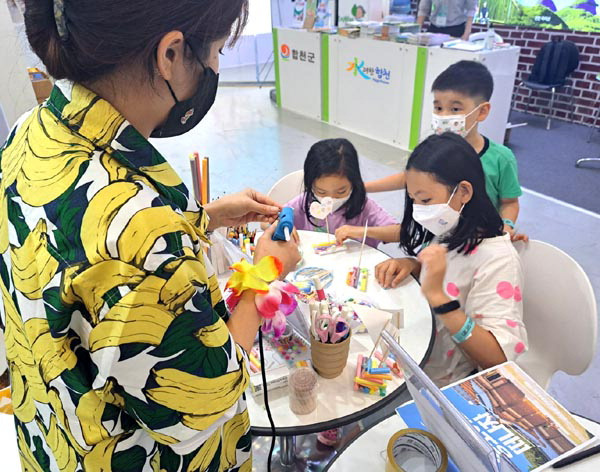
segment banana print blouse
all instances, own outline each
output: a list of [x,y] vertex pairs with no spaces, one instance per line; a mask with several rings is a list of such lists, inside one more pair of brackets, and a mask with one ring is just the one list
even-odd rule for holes
[[232,339],[225,323],[228,316],[213,270],[203,258],[208,218],[165,159],[110,104],[82,86],[59,81],[48,101],[20,119],[0,155],[0,274],[3,305],[2,321],[9,367],[18,444],[24,471],[251,471],[251,441],[244,393],[249,383],[244,351]]

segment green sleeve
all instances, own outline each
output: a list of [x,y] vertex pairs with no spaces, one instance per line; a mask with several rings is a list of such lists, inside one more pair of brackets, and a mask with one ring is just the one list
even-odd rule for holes
[[502,157],[499,163],[499,186],[498,193],[500,199],[507,198],[516,198],[522,195],[522,192],[518,177],[517,161],[513,153],[507,149],[507,152]]

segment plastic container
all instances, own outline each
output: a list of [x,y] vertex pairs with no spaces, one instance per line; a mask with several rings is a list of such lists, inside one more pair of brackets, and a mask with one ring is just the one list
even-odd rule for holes
[[311,369],[307,367],[300,367],[302,368],[293,369],[288,378],[289,397],[290,409],[296,414],[301,415],[308,414],[315,410],[317,405],[317,393],[318,383],[317,374]]

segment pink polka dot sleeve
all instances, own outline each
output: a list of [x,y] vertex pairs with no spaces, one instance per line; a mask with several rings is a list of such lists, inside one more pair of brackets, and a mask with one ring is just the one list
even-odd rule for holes
[[478,325],[492,333],[503,350],[507,360],[515,360],[519,355],[527,350],[527,334],[523,321],[523,305],[522,301],[523,281],[523,275],[520,261],[517,254],[508,254],[504,252],[496,257],[488,259],[478,270],[466,300],[465,312],[473,318]]

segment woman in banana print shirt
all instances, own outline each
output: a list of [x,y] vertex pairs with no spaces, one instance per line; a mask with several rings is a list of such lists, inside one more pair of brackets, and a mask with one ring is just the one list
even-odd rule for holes
[[[26,0],[26,27],[29,43],[57,81],[49,99],[18,120],[0,155],[0,284],[3,302],[2,327],[4,331],[18,444],[24,471],[251,471],[252,465],[248,415],[243,394],[249,381],[244,359],[261,323],[251,293],[245,293],[234,313],[227,313],[213,270],[204,258],[203,246],[208,231],[218,226],[257,221],[273,221],[280,208],[269,199],[249,189],[201,207],[171,167],[148,140],[149,136],[178,136],[198,123],[212,105],[217,86],[218,54],[230,35],[235,39],[244,27],[247,11],[246,0],[180,0],[172,3],[159,0],[106,0],[100,9],[96,1]],[[255,261],[272,254],[282,261],[285,275],[298,261],[297,242],[275,243],[265,236],[257,247]]]

